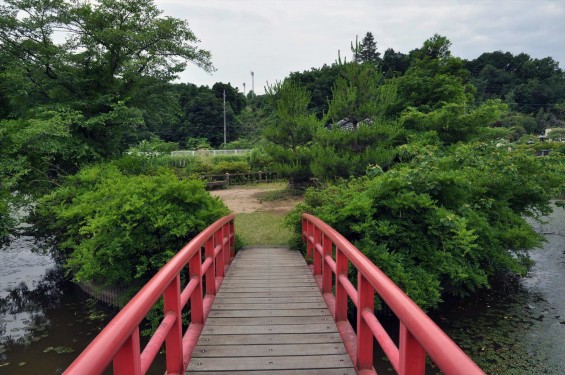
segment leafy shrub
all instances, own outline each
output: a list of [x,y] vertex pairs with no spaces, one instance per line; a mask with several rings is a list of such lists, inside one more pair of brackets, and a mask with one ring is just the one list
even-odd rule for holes
[[252,170],[261,171],[267,171],[272,169],[273,161],[272,157],[267,153],[263,147],[255,147],[249,152],[247,156],[249,165]]
[[186,149],[191,150],[211,149],[212,148],[208,139],[204,137],[199,137],[201,138],[189,138],[186,142]]
[[214,174],[237,173],[249,173],[249,166],[247,162],[243,161],[227,162],[229,161],[223,161],[213,166],[211,173]]
[[531,152],[518,152],[477,143],[456,146],[440,151],[433,147],[399,147],[399,152],[407,160],[372,178],[359,178],[317,190],[309,189],[305,196],[305,203],[292,216],[299,234],[298,214],[305,211],[320,217],[352,242],[423,308],[435,308],[445,295],[461,297],[472,293],[478,289],[488,287],[495,276],[507,274],[525,275],[530,264],[526,251],[538,245],[542,239],[525,220],[525,216],[533,217],[550,211],[549,203],[563,187],[563,161],[558,158],[536,158]]
[[65,260],[66,267],[75,280],[93,281],[99,284],[129,283],[136,279],[147,280],[171,258],[184,244],[214,221],[229,212],[222,202],[206,193],[202,182],[191,180],[179,180],[170,170],[156,169],[153,175],[126,175],[113,164],[86,167],[77,174],[68,178],[62,186],[40,200],[33,216],[37,227],[43,234],[55,235],[57,242],[56,252]]

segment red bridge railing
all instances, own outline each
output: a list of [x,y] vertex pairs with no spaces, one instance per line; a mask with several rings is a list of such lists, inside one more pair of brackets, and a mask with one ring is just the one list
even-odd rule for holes
[[[145,374],[164,343],[166,351],[166,374],[182,374],[189,362],[209,312],[217,291],[223,280],[225,273],[235,254],[234,215],[229,215],[215,222],[199,234],[176,254],[132,299],[100,333],[63,374],[75,375],[101,374],[113,360],[114,374]],[[149,311],[159,300],[162,295],[164,302],[164,318],[143,350],[140,349],[140,339],[139,326]],[[181,312],[190,299],[191,321],[184,335],[182,333],[182,321]],[[188,284],[181,289],[181,270],[188,268]]]
[[[447,375],[472,375],[484,373],[410,298],[360,251],[336,231],[318,218],[304,213],[302,217],[303,238],[307,245],[307,256],[313,260],[313,273],[337,325],[345,345],[358,373],[375,373],[373,366],[373,342],[375,338],[385,353],[396,372],[402,375],[424,375],[426,355]],[[374,299],[375,293],[385,302],[400,320],[400,335],[398,348],[374,314]],[[357,308],[357,334],[353,329],[347,319],[347,310],[348,296]],[[356,289],[347,276],[350,264],[356,269],[358,284]]]

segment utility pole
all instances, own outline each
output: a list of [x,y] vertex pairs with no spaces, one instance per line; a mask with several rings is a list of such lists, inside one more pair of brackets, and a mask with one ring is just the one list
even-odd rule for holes
[[243,86],[243,93],[245,97],[246,88],[246,84],[244,81]]
[[253,96],[255,96],[254,85],[254,73],[255,72],[251,71],[252,83],[252,88]]
[[224,144],[228,143],[226,141],[226,97],[225,88],[223,91],[223,111],[224,129],[224,137],[223,142]]

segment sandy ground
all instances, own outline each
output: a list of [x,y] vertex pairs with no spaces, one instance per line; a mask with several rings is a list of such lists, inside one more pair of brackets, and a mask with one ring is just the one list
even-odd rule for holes
[[248,213],[262,211],[270,211],[287,212],[293,209],[303,198],[297,197],[291,197],[269,201],[261,199],[262,194],[271,190],[280,190],[280,188],[240,188],[235,187],[223,190],[215,190],[211,191],[211,194],[218,197],[223,200],[230,210],[234,213]]

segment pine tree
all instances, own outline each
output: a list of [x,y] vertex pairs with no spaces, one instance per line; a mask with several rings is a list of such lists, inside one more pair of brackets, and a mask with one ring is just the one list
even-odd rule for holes
[[380,61],[380,54],[377,50],[377,43],[375,42],[373,34],[371,32],[367,32],[360,45],[358,58],[359,62],[364,63],[370,63],[376,65],[378,65]]

